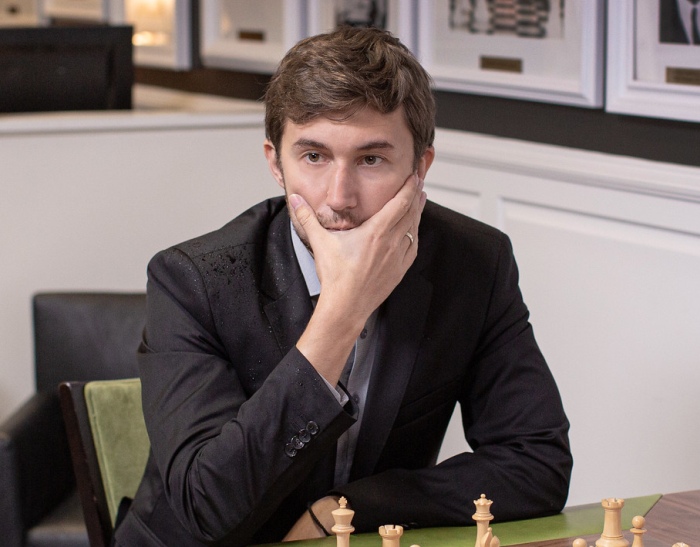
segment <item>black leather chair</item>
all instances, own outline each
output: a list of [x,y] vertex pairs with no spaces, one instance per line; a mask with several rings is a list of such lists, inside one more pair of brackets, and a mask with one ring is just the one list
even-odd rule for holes
[[0,426],[0,544],[7,547],[77,547],[89,544],[79,499],[75,490],[75,480],[58,395],[58,385],[64,381],[84,381],[117,379],[137,376],[136,353],[145,321],[145,295],[116,293],[48,293],[36,295],[33,300],[35,351],[36,393]]

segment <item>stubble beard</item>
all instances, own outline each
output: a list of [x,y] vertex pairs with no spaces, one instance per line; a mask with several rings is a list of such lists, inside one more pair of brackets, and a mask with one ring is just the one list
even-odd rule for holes
[[[358,218],[351,209],[344,211],[334,211],[330,214],[321,213],[314,211],[319,224],[325,229],[329,231],[344,231],[358,227],[363,221]],[[313,251],[307,237],[303,235],[301,228],[292,214],[290,213],[290,218],[299,238],[313,256]],[[285,191],[285,199],[288,211],[292,210],[289,200],[289,194],[282,169],[280,164],[280,170]]]

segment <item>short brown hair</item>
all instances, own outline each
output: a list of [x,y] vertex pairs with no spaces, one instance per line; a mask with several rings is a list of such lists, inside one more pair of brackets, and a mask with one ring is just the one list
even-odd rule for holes
[[373,28],[342,27],[332,32],[307,38],[296,44],[284,57],[269,84],[264,98],[266,106],[266,135],[278,152],[287,119],[297,124],[307,123],[320,115],[344,120],[364,107],[371,107],[382,113],[390,113],[403,105],[406,120],[414,142],[414,161],[418,161],[428,147],[432,146],[435,132],[435,104],[429,75],[407,48],[391,33]]

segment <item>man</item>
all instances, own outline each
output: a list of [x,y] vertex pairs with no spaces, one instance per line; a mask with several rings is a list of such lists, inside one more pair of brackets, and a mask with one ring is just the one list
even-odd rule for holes
[[[149,266],[147,325],[139,354],[145,418],[153,449],[140,489],[116,535],[117,545],[238,545],[323,536],[332,525],[331,511],[338,496],[345,495],[356,512],[353,523],[357,531],[369,531],[387,523],[421,527],[470,524],[474,501],[483,491],[497,502],[499,520],[557,513],[566,502],[571,468],[567,422],[554,381],[538,349],[517,284],[517,271],[508,239],[497,230],[426,201],[422,182],[433,160],[434,104],[427,74],[401,43],[383,30],[346,28],[299,42],[284,58],[266,93],[266,154],[272,173],[287,195],[255,206],[219,230],[157,254]],[[467,441],[474,450],[434,465],[455,403],[460,402]]]

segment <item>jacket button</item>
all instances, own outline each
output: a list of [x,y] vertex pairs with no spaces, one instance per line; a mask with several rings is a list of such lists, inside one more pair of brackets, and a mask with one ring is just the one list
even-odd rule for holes
[[297,436],[293,436],[291,439],[291,443],[289,444],[292,444],[294,448],[298,450],[304,447],[304,443]]
[[311,439],[311,435],[307,429],[301,429],[298,433],[299,438],[304,444],[308,443]]
[[290,443],[288,443],[285,447],[285,451],[286,455],[292,458],[297,454],[297,449]]
[[312,421],[309,421],[306,426],[306,430],[312,435],[316,435],[319,431],[319,427],[316,422]]

